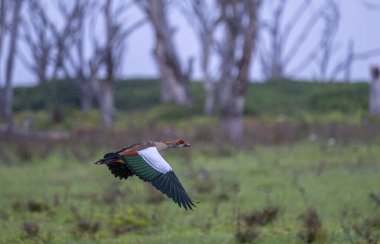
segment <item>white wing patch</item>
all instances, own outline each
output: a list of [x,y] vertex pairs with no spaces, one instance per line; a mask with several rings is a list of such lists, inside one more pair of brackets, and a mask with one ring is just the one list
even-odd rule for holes
[[144,149],[137,152],[148,164],[156,170],[162,173],[166,173],[172,170],[172,169],[165,159],[164,159],[158,151],[156,147],[150,147],[145,149]]

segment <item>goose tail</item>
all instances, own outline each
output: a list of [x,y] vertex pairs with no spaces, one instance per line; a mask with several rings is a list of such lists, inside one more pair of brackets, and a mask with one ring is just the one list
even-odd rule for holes
[[98,160],[98,161],[95,162],[95,164],[100,165],[105,164],[107,165],[120,159],[120,155],[117,153],[108,153],[106,154],[105,154],[103,158]]

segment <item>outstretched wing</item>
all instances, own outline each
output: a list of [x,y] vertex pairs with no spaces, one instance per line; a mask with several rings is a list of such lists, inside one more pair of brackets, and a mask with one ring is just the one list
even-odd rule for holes
[[192,206],[195,206],[170,166],[162,156],[161,156],[156,147],[151,147],[135,152],[130,152],[122,153],[121,155],[130,170],[141,179],[146,182],[151,183],[155,188],[159,190],[170,198],[181,207],[182,206],[186,209],[192,209]]

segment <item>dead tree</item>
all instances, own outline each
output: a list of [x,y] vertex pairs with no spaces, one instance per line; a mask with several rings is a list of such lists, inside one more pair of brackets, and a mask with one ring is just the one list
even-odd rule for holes
[[[64,72],[65,78],[73,82],[78,87],[80,94],[81,110],[86,111],[92,108],[95,92],[95,87],[94,80],[91,76],[90,67],[89,68],[90,61],[86,62],[84,50],[85,45],[87,45],[89,50],[89,60],[93,60],[93,65],[96,64],[98,69],[99,65],[100,53],[97,48],[93,48],[87,43],[93,43],[87,41],[85,34],[86,32],[85,25],[89,18],[90,11],[95,10],[95,2],[90,0],[75,1],[77,2],[70,8],[65,4],[61,2],[58,2],[58,11],[66,22],[64,28],[60,31],[56,28],[54,30],[57,50],[58,58],[55,63],[55,72],[58,72],[60,66]],[[91,30],[95,28],[88,28]]]
[[[261,64],[262,71],[266,79],[273,79],[290,76],[292,74],[301,72],[311,64],[316,53],[308,53],[300,64],[294,66],[297,67],[292,71],[289,70],[289,65],[294,61],[296,57],[300,57],[300,53],[302,53],[302,48],[309,39],[310,35],[316,27],[319,19],[319,13],[308,14],[311,8],[311,0],[305,0],[301,2],[287,20],[284,19],[285,10],[289,2],[288,0],[277,0],[277,5],[273,5],[272,2],[268,3],[272,13],[270,19],[263,19],[260,24],[262,28],[260,36],[260,40],[258,50],[258,57]],[[301,31],[296,32],[296,28],[301,28]],[[294,40],[290,40],[291,36],[293,36]],[[269,42],[269,46],[265,44]]]
[[235,0],[231,1],[227,0],[219,0],[218,4],[221,11],[221,23],[224,29],[223,39],[219,45],[219,55],[221,59],[219,89],[218,88],[219,97],[219,101],[221,109],[221,135],[231,139],[236,142],[240,140],[243,134],[243,120],[244,98],[247,88],[249,71],[253,52],[255,49],[255,43],[258,29],[257,20],[257,16],[261,1],[259,0]]
[[321,16],[323,23],[324,21],[324,26],[321,37],[318,55],[319,57],[317,61],[319,68],[319,80],[328,80],[330,76],[329,75],[329,69],[331,66],[332,58],[335,53],[339,49],[336,44],[334,40],[339,27],[340,19],[340,13],[339,8],[337,4],[334,0],[330,0],[326,2],[325,7],[322,7]]
[[[88,18],[88,12],[94,8],[94,1],[88,0],[75,1],[74,5],[69,5],[62,1],[55,1],[55,6],[57,11],[64,22],[63,27],[60,28],[53,19],[50,19],[47,13],[48,9],[41,4],[41,1],[33,0],[29,0],[28,11],[29,21],[24,21],[23,26],[22,39],[28,48],[28,53],[20,52],[20,58],[26,68],[34,73],[39,82],[45,82],[53,78],[57,78],[58,72],[62,71],[63,75],[68,81],[72,81],[80,91],[81,110],[85,111],[91,108],[94,95],[93,87],[90,81],[89,67],[84,58],[85,34],[85,22]],[[98,52],[96,55],[101,56]]]
[[40,1],[34,0],[28,0],[28,21],[23,21],[22,28],[21,39],[28,48],[28,55],[21,50],[20,49],[19,55],[20,59],[26,68],[30,70],[34,74],[39,84],[45,82],[50,78],[48,72],[49,65],[51,64],[54,44],[51,34],[52,23],[46,13],[46,8],[43,7]]
[[199,0],[190,0],[186,1],[180,1],[181,5],[180,6],[183,13],[190,25],[194,30],[198,38],[201,47],[200,54],[200,63],[202,72],[205,94],[204,113],[207,115],[211,115],[215,112],[216,100],[216,84],[215,77],[212,77],[210,68],[211,58],[215,44],[215,31],[220,19],[220,16],[218,12],[214,10],[215,6],[215,2],[207,3],[207,1]]
[[75,39],[73,33],[77,32],[80,27],[80,22],[78,16],[78,8],[77,10],[78,2],[74,7],[69,9],[65,2],[58,0],[54,1],[54,2],[58,11],[64,19],[64,25],[60,28],[56,25],[51,25],[51,30],[54,41],[55,50],[52,70],[52,78],[55,79],[59,77],[59,73],[63,74],[63,76],[70,77],[70,71],[68,65],[64,60],[66,59],[68,51],[75,43]]
[[[12,114],[12,105],[13,93],[12,86],[13,76],[13,72],[15,60],[15,56],[17,55],[18,43],[19,26],[21,21],[21,12],[23,0],[15,0],[8,3],[8,8],[4,11],[10,11],[11,15],[10,17],[8,51],[6,60],[5,65],[5,85],[2,91],[2,94],[0,102],[0,114],[3,119],[11,126]],[[3,2],[1,8],[5,7]],[[3,37],[3,32],[1,34]]]
[[86,22],[89,18],[90,11],[95,9],[95,3],[91,1],[77,1],[74,10],[76,13],[78,23],[78,27],[73,34],[74,41],[72,51],[68,50],[66,61],[67,61],[72,69],[72,79],[80,90],[81,98],[81,111],[89,111],[93,106],[93,101],[96,93],[95,89],[96,75],[93,71],[94,67],[99,68],[101,51],[100,51],[98,45],[92,46],[89,57],[86,60],[84,49],[86,45],[91,46],[86,43],[86,35],[85,37],[86,30],[85,26]]
[[[354,48],[354,41],[350,40],[347,46],[346,53],[342,59],[336,60],[336,52],[340,51],[340,46],[336,43],[335,39],[340,22],[340,13],[339,6],[336,0],[327,0],[315,11],[311,11],[311,0],[303,0],[290,17],[286,21],[283,16],[290,1],[286,0],[277,0],[277,5],[273,6],[272,18],[262,21],[261,25],[264,29],[261,33],[259,47],[259,59],[264,75],[267,79],[271,79],[296,76],[312,65],[316,66],[315,79],[333,81],[342,76],[348,82],[351,78],[351,71],[353,64],[357,61],[364,60],[379,55],[379,48],[362,52],[356,52]],[[305,52],[305,56],[301,58],[302,48],[305,42],[309,40],[315,43],[315,47]],[[310,35],[317,26],[322,28],[321,34],[314,40],[310,39]],[[294,29],[302,23],[305,23],[300,32],[296,33]],[[294,64],[295,56],[301,60],[298,64]],[[291,44],[289,37],[293,35],[294,37]],[[372,6],[372,3],[366,2],[366,6]],[[265,46],[269,41],[270,47]]]
[[[9,1],[5,0],[0,0],[0,60],[1,60],[3,52],[3,40],[4,42],[7,27],[6,23],[8,11],[8,7]],[[1,73],[1,68],[2,68],[0,64],[0,75]],[[1,80],[1,75],[0,78]]]
[[[114,86],[115,68],[116,62],[120,61],[120,54],[122,50],[116,50],[120,52],[118,53],[111,48],[115,45],[111,45],[116,42],[115,38],[117,30],[118,30],[119,24],[113,22],[112,9],[112,0],[106,0],[105,4],[102,8],[102,12],[104,20],[105,29],[106,37],[106,42],[104,46],[103,52],[103,61],[106,68],[106,78],[101,87],[101,91],[99,93],[99,97],[100,107],[103,125],[108,128],[112,127],[114,122],[115,113],[114,96]],[[123,47],[118,46],[123,50]]]
[[62,28],[52,19],[50,19],[47,13],[48,9],[38,0],[28,0],[28,21],[23,21],[23,26],[22,39],[28,48],[28,53],[21,52],[19,56],[25,67],[34,73],[39,82],[43,82],[56,78],[61,70],[66,80],[72,81],[76,84],[81,93],[81,109],[86,110],[90,108],[93,95],[92,89],[87,84],[84,73],[86,66],[83,61],[84,54],[83,49],[85,39],[84,36],[85,30],[84,25],[87,15],[87,11],[92,8],[90,0],[85,0],[77,1],[71,6],[62,1],[55,1],[55,6],[57,11],[64,22]]
[[349,40],[347,47],[346,55],[336,64],[334,68],[331,72],[330,78],[332,81],[336,80],[339,75],[343,73],[343,78],[345,82],[350,82],[351,80],[351,72],[353,65],[357,62],[362,61],[378,56],[380,56],[380,48],[375,48],[368,50],[360,52],[355,51],[355,45],[354,40]]
[[[105,0],[100,2],[88,0],[84,1],[77,1],[70,12],[64,4],[59,5],[63,16],[67,19],[67,24],[59,36],[57,34],[57,45],[59,49],[57,63],[56,67],[62,67],[66,76],[75,81],[81,92],[81,106],[82,110],[87,110],[91,108],[94,95],[97,96],[100,108],[102,124],[106,128],[112,128],[115,120],[114,85],[124,54],[125,44],[128,37],[137,29],[145,23],[145,19],[138,20],[128,25],[126,19],[128,10],[132,7],[131,2],[110,0]],[[96,34],[94,26],[97,22],[95,18],[99,17],[100,12],[101,22],[104,27],[104,36],[100,37]],[[89,26],[90,34],[88,42],[86,42],[85,29],[86,24]],[[90,45],[90,55],[85,55],[84,49],[85,45]],[[100,78],[99,70],[103,70],[105,74],[105,78]],[[66,32],[72,38],[68,40],[64,38]],[[93,19],[88,16],[90,11],[94,12]]]
[[146,15],[154,30],[155,38],[154,57],[160,73],[161,79],[161,100],[165,103],[174,103],[183,106],[188,106],[191,104],[191,100],[188,89],[192,64],[191,59],[189,62],[187,69],[186,69],[181,65],[173,40],[174,29],[170,25],[167,14],[167,10],[169,7],[169,0],[135,0],[136,3]]
[[[289,13],[288,19],[283,19],[287,12],[287,8],[290,1],[286,0],[277,0],[276,6],[268,2],[268,6],[272,9],[272,16],[268,19],[264,19],[261,23],[262,29],[260,37],[258,56],[264,76],[268,79],[273,79],[296,76],[315,63],[318,68],[317,74],[319,79],[328,79],[330,76],[331,65],[334,54],[338,49],[334,40],[340,21],[340,16],[339,7],[335,0],[326,0],[316,11],[312,11],[312,0],[302,0],[293,13]],[[318,41],[311,39],[311,35],[316,28],[322,24],[322,31]],[[310,42],[314,43],[315,47],[308,50],[304,49],[305,42]],[[296,59],[302,60],[295,64]]]
[[379,78],[380,74],[379,67],[375,66],[371,66],[371,81],[370,85],[369,104],[369,114],[373,116],[380,116],[380,80]]
[[102,63],[105,67],[106,77],[101,86],[101,89],[99,93],[99,99],[103,125],[106,127],[113,127],[115,112],[114,97],[114,82],[124,54],[125,44],[126,40],[129,36],[132,33],[146,22],[144,18],[129,25],[125,25],[124,14],[131,6],[131,2],[123,2],[118,5],[114,6],[115,1],[111,0],[107,0],[102,8],[102,12],[105,28],[105,42],[101,47],[103,60]]
[[[53,79],[62,75],[68,80],[74,82],[80,91],[81,95],[81,106],[82,110],[87,110],[91,108],[93,103],[94,97],[98,98],[103,126],[110,128],[113,126],[115,114],[114,95],[114,82],[124,54],[125,41],[131,33],[143,24],[145,20],[139,20],[129,25],[126,25],[126,14],[130,7],[132,2],[126,2],[110,0],[99,1],[87,0],[76,1],[71,5],[59,0],[55,1],[56,9],[64,21],[63,26],[58,26],[48,19],[48,24],[54,44],[53,53],[54,58],[51,62],[52,76]],[[96,32],[96,27],[100,22],[104,27],[104,35],[100,36]],[[106,77],[98,77],[103,70]]]

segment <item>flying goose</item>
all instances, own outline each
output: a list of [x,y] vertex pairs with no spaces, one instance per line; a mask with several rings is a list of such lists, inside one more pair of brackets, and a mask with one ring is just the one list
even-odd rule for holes
[[115,177],[122,179],[126,179],[134,175],[138,176],[142,180],[151,184],[158,190],[165,194],[181,207],[182,205],[186,210],[188,209],[192,210],[192,206],[195,206],[178,179],[168,162],[163,158],[159,152],[168,148],[177,148],[190,147],[191,145],[186,143],[182,140],[160,142],[150,141],[142,143],[138,143],[130,145],[115,152],[105,154],[103,158],[94,163],[97,165],[106,164],[108,168]]

